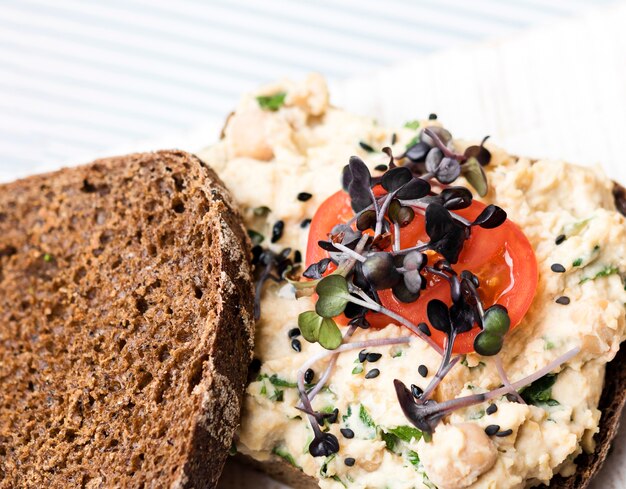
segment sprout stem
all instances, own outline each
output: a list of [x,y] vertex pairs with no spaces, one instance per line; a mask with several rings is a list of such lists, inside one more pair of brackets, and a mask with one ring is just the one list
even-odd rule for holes
[[[409,206],[417,210],[420,214],[424,215],[425,212],[428,205],[427,203],[420,202],[421,199],[413,199],[411,200],[400,200],[400,203],[404,206]],[[471,226],[472,222],[468,220],[456,213],[448,210],[452,218],[456,220],[466,226]]]
[[394,252],[398,252],[400,249],[400,227],[398,223],[394,223],[393,225],[394,229],[394,240],[392,250]]
[[422,416],[435,418],[439,419],[458,409],[467,407],[485,402],[507,394],[511,388],[516,391],[525,386],[544,376],[565,363],[579,353],[581,347],[575,347],[537,371],[530,375],[509,385],[481,394],[477,394],[449,400],[440,403],[426,404],[420,408]]
[[333,243],[333,246],[356,260],[361,262],[365,262],[366,258],[360,254],[344,245],[340,243]]
[[420,397],[419,401],[426,401],[453,367],[457,364],[461,357],[460,354],[454,358],[444,367],[443,362],[435,376],[431,381],[424,391]]
[[508,393],[512,395],[516,398],[518,402],[522,404],[526,404],[520,394],[514,389],[512,387],[503,366],[501,356],[496,354],[495,361],[496,368],[504,386],[509,389]]
[[397,255],[403,255],[407,254],[412,251],[424,252],[425,251],[431,248],[429,243],[424,243],[422,244],[414,247],[402,249],[392,253],[394,256]]
[[[309,358],[300,368],[297,373],[297,384],[299,395],[301,400],[300,407],[306,412],[314,412],[311,403],[311,399],[307,393],[304,381],[304,375],[306,371],[318,362],[330,356],[331,358],[330,363],[334,359],[333,368],[339,354],[347,351],[366,348],[374,346],[383,346],[409,343],[415,338],[411,336],[404,336],[406,337],[376,339],[342,344],[335,350],[321,352]],[[315,394],[315,395],[323,388],[323,384]],[[322,379],[316,386],[320,384]]]
[[[332,356],[327,367],[322,375],[316,384],[308,393],[309,400],[312,401],[325,385],[332,372],[338,358],[339,354],[338,353]],[[349,327],[343,337],[343,342],[349,339],[353,334],[358,327],[353,325]]]
[[463,155],[458,154],[450,150],[441,140],[436,133],[429,128],[425,128],[424,131],[427,135],[431,137],[435,143],[435,144],[442,152],[446,157],[455,159],[461,163],[465,161],[466,157]]
[[432,339],[427,336],[414,324],[402,316],[388,309],[374,301],[359,289],[355,287],[354,291],[366,300],[361,300],[351,296],[346,297],[349,301],[366,308],[383,314],[397,321],[419,337],[441,355],[443,355],[443,350]]
[[397,192],[397,190],[390,193],[386,194],[384,198],[383,203],[380,209],[377,213],[377,219],[376,226],[374,234],[375,237],[381,234],[384,217],[391,202],[395,196]]

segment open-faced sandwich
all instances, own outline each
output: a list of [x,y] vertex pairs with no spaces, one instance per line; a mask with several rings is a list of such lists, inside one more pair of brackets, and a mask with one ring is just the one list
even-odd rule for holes
[[304,83],[278,82],[244,98],[225,126],[223,141],[202,154],[224,180],[241,207],[253,243],[258,321],[251,381],[246,391],[242,423],[235,450],[301,487],[346,488],[520,488],[549,483],[553,487],[584,487],[605,457],[624,399],[624,373],[617,367],[605,378],[606,364],[615,358],[625,334],[626,221],[616,206],[614,185],[599,169],[511,156],[484,141],[470,144],[455,140],[434,115],[393,130],[330,106],[324,80],[312,75]]

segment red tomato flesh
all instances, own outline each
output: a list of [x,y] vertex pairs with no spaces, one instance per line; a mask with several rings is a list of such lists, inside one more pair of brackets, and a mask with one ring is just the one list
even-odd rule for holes
[[[507,219],[502,225],[494,229],[483,229],[474,225],[470,238],[465,243],[458,262],[452,266],[457,273],[468,269],[480,279],[479,294],[486,308],[497,303],[507,308],[511,321],[511,329],[519,324],[529,308],[535,295],[538,278],[536,258],[531,245],[524,234],[515,223]],[[310,225],[306,262],[307,266],[329,256],[326,252],[318,246],[318,241],[327,240],[328,235],[336,224],[348,222],[353,216],[349,196],[340,190],[327,199],[318,209]],[[433,299],[439,299],[451,305],[450,285],[440,277],[426,273],[427,287],[416,302],[408,304],[397,301],[390,290],[378,291],[382,305],[403,316],[415,324],[422,322],[429,323],[426,312],[428,302]],[[414,247],[418,241],[427,242],[429,238],[425,231],[423,215],[416,213],[414,221],[401,230],[401,248]],[[480,329],[476,326],[471,330],[458,336],[453,350],[456,354],[473,352],[473,342]],[[472,222],[486,206],[474,200],[470,207],[455,212]],[[367,318],[373,327],[379,328],[396,322],[382,314],[378,313],[368,313]],[[443,347],[445,335],[431,327],[432,339]],[[429,264],[436,262],[442,256],[428,251]],[[338,324],[347,324],[347,319],[343,315],[337,318]],[[331,264],[327,272],[331,272],[335,267]]]

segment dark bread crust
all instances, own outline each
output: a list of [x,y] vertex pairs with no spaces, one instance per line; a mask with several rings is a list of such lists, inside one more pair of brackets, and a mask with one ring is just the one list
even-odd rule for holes
[[[602,414],[599,427],[599,433],[595,434],[596,448],[592,454],[583,453],[576,459],[577,467],[576,473],[570,477],[555,476],[551,481],[548,489],[586,489],[601,468],[611,449],[611,445],[620,427],[620,419],[626,404],[626,347],[622,347],[618,352],[615,358],[607,364],[603,389],[599,404]],[[239,453],[233,462],[229,461],[227,465],[240,463],[259,471],[263,472],[295,489],[315,489],[319,487],[315,479],[278,457],[273,455],[269,461],[260,462]],[[617,209],[621,214],[626,216],[626,189],[615,182],[613,192]],[[239,489],[253,489],[247,487],[243,487]]]
[[29,178],[0,187],[0,488],[82,487],[141,487],[214,488],[236,429],[253,338],[253,295],[248,263],[249,245],[240,216],[218,176],[196,157],[180,151],[163,151],[99,160],[90,165]]

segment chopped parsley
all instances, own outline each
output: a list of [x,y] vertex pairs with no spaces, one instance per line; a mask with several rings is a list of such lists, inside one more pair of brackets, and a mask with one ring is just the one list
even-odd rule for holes
[[278,402],[283,402],[284,398],[284,391],[279,389],[274,389],[274,392],[268,398],[273,401]]
[[407,458],[410,463],[415,466],[418,466],[420,463],[420,461],[418,453],[410,449],[407,453]]
[[360,403],[358,411],[354,410],[353,406],[349,405],[346,411],[346,414],[342,416],[342,420],[347,428],[350,428],[359,439],[373,439],[376,437],[377,431],[376,425],[365,407]]
[[297,468],[301,468],[296,462],[294,457],[288,452],[286,448],[281,446],[276,446],[272,451],[272,453],[278,456],[287,462],[291,465]]
[[262,96],[256,97],[257,101],[262,110],[276,111],[284,105],[285,100],[286,96],[286,92],[279,92],[272,95]]
[[391,433],[397,437],[402,441],[409,442],[413,439],[419,441],[422,437],[422,432],[418,429],[411,426],[403,425],[398,427],[387,430],[387,433]]
[[526,387],[525,387],[519,391],[521,396],[527,404],[530,404],[538,406],[546,405],[551,406],[559,405],[558,401],[552,399],[552,388],[555,383],[557,378],[557,374],[548,374],[538,379]]
[[410,129],[415,130],[419,128],[420,127],[420,123],[419,120],[413,120],[405,122],[404,127]]
[[336,453],[334,453],[325,458],[325,459],[320,469],[320,475],[325,478],[329,478],[328,471],[328,464],[336,457]]
[[266,379],[273,385],[279,387],[297,388],[297,383],[288,381],[279,377],[276,373],[269,376],[266,374],[262,374],[257,377],[257,381],[260,381]]
[[364,425],[373,428],[376,426],[373,420],[365,407],[361,404],[359,410],[359,418]]
[[579,283],[580,284],[584,283],[590,280],[594,280],[600,278],[605,277],[619,273],[619,269],[613,265],[610,265],[603,268],[593,276],[587,277],[582,278]]

